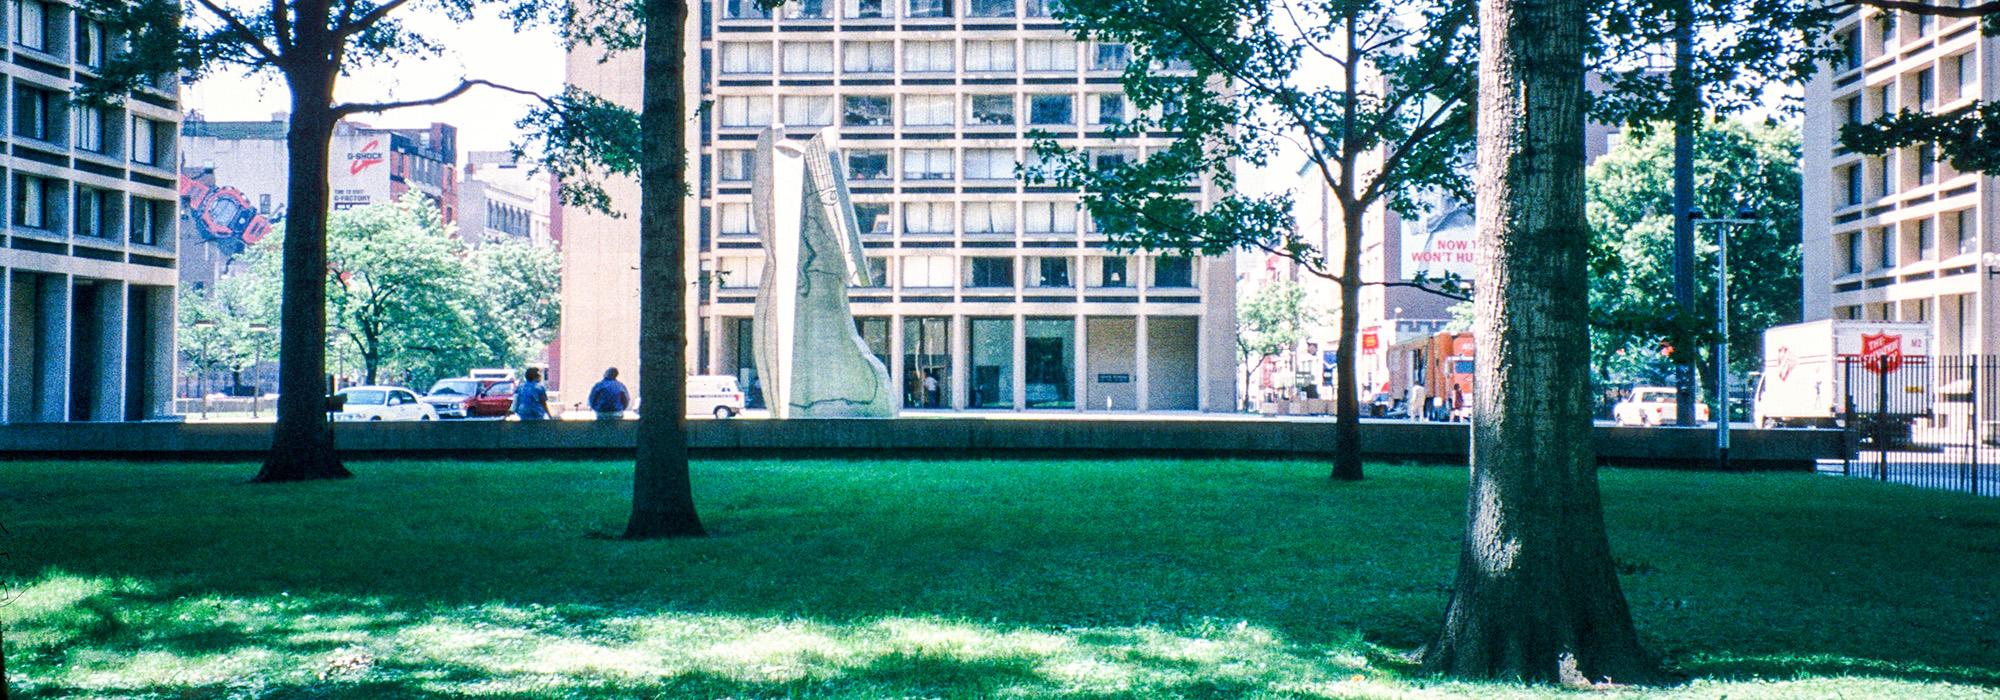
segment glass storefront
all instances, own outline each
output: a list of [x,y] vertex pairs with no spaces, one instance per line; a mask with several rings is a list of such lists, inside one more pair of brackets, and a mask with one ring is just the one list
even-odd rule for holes
[[882,365],[885,370],[892,366],[890,361],[889,348],[890,337],[889,330],[889,319],[885,317],[856,317],[855,321],[857,332],[863,340],[869,351]]
[[1069,318],[1027,319],[1024,328],[1024,350],[1025,406],[1031,409],[1063,409],[1075,407],[1075,321]]
[[739,387],[745,395],[745,408],[758,409],[766,406],[754,359],[754,319],[746,317],[729,319],[729,339],[732,347],[725,349],[733,364],[728,368],[737,378]]
[[1014,320],[1009,318],[976,318],[970,320],[970,370],[968,390],[968,407],[982,409],[1013,408],[1013,380]]
[[951,380],[950,376],[951,360],[950,317],[905,317],[903,327],[904,376],[902,382],[904,389],[904,406],[910,408],[944,408],[950,405]]

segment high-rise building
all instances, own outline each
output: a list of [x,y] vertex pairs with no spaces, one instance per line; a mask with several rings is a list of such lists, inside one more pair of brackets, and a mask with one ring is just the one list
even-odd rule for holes
[[177,93],[171,79],[137,91],[119,107],[100,107],[71,101],[76,76],[102,67],[108,47],[106,29],[59,2],[16,0],[10,4],[8,41],[0,45],[0,70],[12,110],[5,154],[0,154],[0,186],[5,188],[9,224],[0,231],[0,423],[150,419],[171,414],[174,365],[174,286],[176,281],[174,140],[179,114]]
[[2000,97],[2000,38],[1982,37],[1978,20],[1918,16],[1858,7],[1836,30],[1845,53],[1806,85],[1803,136],[1803,315],[1806,320],[1833,318],[1931,322],[1938,354],[2000,353],[2000,327],[1996,327],[1995,264],[1986,258],[1997,244],[1992,234],[2000,220],[2000,178],[1956,171],[1928,145],[1897,150],[1879,157],[1853,153],[1839,146],[1840,127],[1905,110],[1942,113]]
[[[858,0],[787,3],[773,17],[750,0],[713,0],[696,4],[688,35],[690,103],[711,104],[689,127],[695,169],[687,223],[690,267],[691,370],[732,375],[755,386],[750,324],[763,258],[751,211],[752,147],[763,128],[781,125],[796,137],[831,128],[838,137],[874,284],[850,293],[860,334],[890,372],[908,409],[1227,410],[1234,402],[1234,277],[1233,260],[1115,251],[1078,206],[1076,192],[1020,182],[1015,166],[1031,156],[1032,132],[1049,132],[1107,164],[1143,156],[1160,138],[1113,140],[1108,131],[1134,114],[1119,82],[1131,53],[1124,45],[1080,43],[1049,16],[1049,0]],[[637,221],[572,210],[563,213],[565,268],[562,376],[594,377],[605,367],[637,364]],[[641,94],[637,56],[610,59],[585,46],[570,54],[569,82],[630,106]],[[610,192],[627,210],[636,208],[637,188],[630,180],[613,183]]]

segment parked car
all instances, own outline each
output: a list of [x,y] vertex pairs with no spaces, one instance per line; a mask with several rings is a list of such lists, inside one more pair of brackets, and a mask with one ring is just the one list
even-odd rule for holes
[[423,398],[424,402],[432,406],[441,418],[457,418],[503,416],[510,413],[515,384],[512,380],[471,377],[438,380]]
[[[1638,426],[1670,425],[1676,423],[1678,391],[1671,387],[1642,387],[1634,387],[1630,398],[1616,404],[1613,409],[1613,417],[1618,425]],[[1709,418],[1709,407],[1704,403],[1697,402],[1695,415],[1697,422],[1707,422]]]
[[1378,392],[1370,400],[1363,402],[1361,408],[1364,416],[1380,418],[1407,418],[1408,414],[1404,400],[1397,398],[1386,392]]
[[744,394],[739,387],[734,376],[722,375],[700,375],[688,377],[686,388],[686,413],[691,416],[711,415],[720,420],[740,415],[745,407]]
[[437,412],[431,405],[424,402],[410,389],[390,386],[359,386],[346,388],[335,393],[343,402],[341,411],[334,415],[336,421],[429,421],[437,419]]

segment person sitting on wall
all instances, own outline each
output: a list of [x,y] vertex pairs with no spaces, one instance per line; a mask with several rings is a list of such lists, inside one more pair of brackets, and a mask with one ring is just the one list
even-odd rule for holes
[[629,390],[617,379],[619,372],[617,368],[613,367],[606,370],[601,381],[594,385],[589,393],[587,401],[589,408],[596,413],[599,420],[621,420],[630,401]]

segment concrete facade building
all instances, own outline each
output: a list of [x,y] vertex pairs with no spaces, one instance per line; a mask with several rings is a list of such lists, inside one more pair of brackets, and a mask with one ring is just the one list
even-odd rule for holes
[[[1235,399],[1233,260],[1112,251],[1069,191],[1024,184],[1015,175],[1016,164],[1030,156],[1031,131],[1050,131],[1106,163],[1143,156],[1158,138],[1112,140],[1106,130],[1131,114],[1118,79],[1131,53],[1122,45],[1079,43],[1053,19],[1046,0],[859,0],[786,4],[772,17],[748,0],[700,2],[690,24],[689,103],[713,103],[690,128],[689,142],[699,148],[689,210],[690,277],[691,369],[755,382],[750,339],[752,308],[763,259],[750,205],[752,149],[760,129],[777,123],[801,137],[825,128],[837,134],[875,286],[849,295],[861,334],[889,370],[904,410],[1229,410]],[[637,222],[572,210],[563,213],[565,258],[563,376],[587,377],[636,363]],[[587,47],[569,55],[569,82],[631,106],[640,94],[638,60],[628,55],[605,62]],[[617,202],[635,207],[638,187],[626,180],[609,188]]]
[[513,240],[542,245],[551,245],[551,189],[548,175],[536,171],[532,163],[518,161],[507,151],[469,151],[459,187],[458,233],[461,239],[474,246],[493,240]]
[[6,191],[8,222],[0,231],[0,423],[143,420],[171,414],[174,366],[175,204],[175,134],[179,117],[178,98],[171,80],[141,90],[117,107],[88,106],[69,99],[77,78],[101,66],[108,48],[106,30],[59,1],[13,0],[5,23],[7,40],[0,43],[0,69],[12,109],[0,164],[0,187]]
[[2000,353],[1994,253],[2000,246],[1993,233],[2000,222],[2000,178],[1957,172],[1928,146],[1901,149],[1879,158],[1853,153],[1839,146],[1840,126],[1904,110],[1947,113],[1978,101],[2000,98],[2000,38],[1980,36],[1978,19],[1929,18],[1865,8],[1851,14],[1837,30],[1846,52],[1840,61],[1817,74],[1806,87],[1802,148],[1803,206],[1803,320],[1837,318],[1928,322],[1932,324],[1935,352],[1946,355]]

